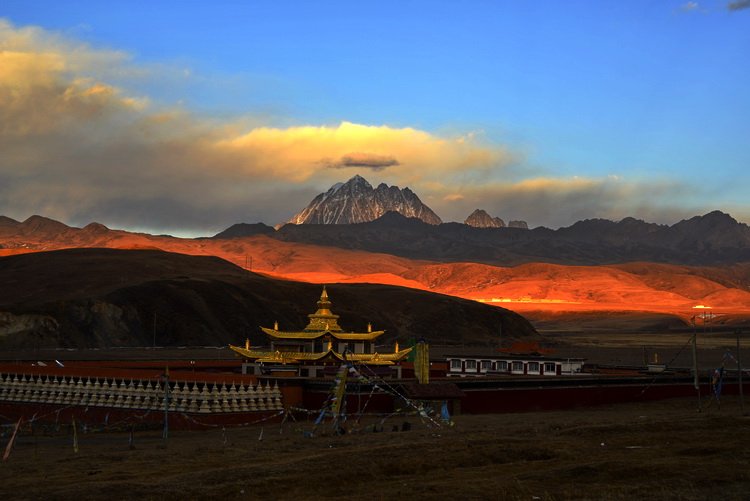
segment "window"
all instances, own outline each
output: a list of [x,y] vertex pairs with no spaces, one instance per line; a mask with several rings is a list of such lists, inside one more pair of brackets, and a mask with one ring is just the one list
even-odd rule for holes
[[556,374],[556,365],[553,363],[545,363],[544,366],[544,370],[545,374]]
[[507,371],[508,369],[508,363],[505,361],[500,361],[496,362],[496,370],[501,371]]
[[462,365],[461,360],[457,359],[452,359],[451,362],[451,369],[454,370],[460,370]]
[[491,361],[490,361],[485,360],[481,361],[481,371],[485,372],[491,370],[491,365],[492,365]]
[[512,371],[517,372],[523,372],[523,362],[513,362],[512,365]]
[[467,360],[466,363],[466,369],[469,370],[476,370],[477,364],[475,360]]
[[537,362],[529,362],[528,367],[528,371],[531,372],[539,372],[540,364]]

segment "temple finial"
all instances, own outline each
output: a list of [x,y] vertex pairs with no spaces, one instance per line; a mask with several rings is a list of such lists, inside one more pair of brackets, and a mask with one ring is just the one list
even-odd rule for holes
[[322,293],[317,303],[318,310],[315,313],[308,315],[310,322],[304,330],[329,330],[338,332],[342,330],[337,323],[338,315],[334,315],[330,310],[331,306],[327,292],[326,286],[323,286]]

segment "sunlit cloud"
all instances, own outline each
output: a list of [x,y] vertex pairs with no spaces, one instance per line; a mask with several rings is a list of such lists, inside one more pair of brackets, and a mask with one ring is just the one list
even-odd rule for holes
[[[216,146],[221,151],[234,157],[247,172],[255,175],[302,183],[314,175],[335,181],[340,179],[341,173],[325,173],[320,168],[332,166],[351,169],[352,176],[361,168],[384,170],[387,166],[387,175],[390,180],[412,182],[421,178],[472,169],[510,165],[513,156],[503,148],[486,146],[463,137],[446,139],[412,128],[393,128],[386,126],[373,126],[343,122],[336,126],[312,126],[281,128],[256,128],[246,134],[217,142]],[[330,162],[330,158],[339,158],[338,162]],[[368,153],[350,153],[354,150]]]

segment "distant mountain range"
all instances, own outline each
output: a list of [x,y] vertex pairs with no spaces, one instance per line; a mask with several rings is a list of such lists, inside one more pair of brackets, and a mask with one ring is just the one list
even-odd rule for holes
[[382,253],[414,259],[450,262],[472,262],[501,266],[514,266],[525,263],[538,262],[572,265],[599,265],[641,261],[682,265],[705,266],[750,261],[750,227],[719,211],[681,221],[671,226],[649,223],[632,218],[626,218],[618,222],[600,219],[580,221],[571,226],[554,230],[542,227],[530,229],[515,227],[476,227],[459,223],[428,224],[417,218],[409,218],[392,211],[373,221],[336,226],[321,224],[285,225],[272,233],[267,226],[233,226],[213,238],[249,236],[262,233],[284,241],[320,245]]
[[[368,222],[379,218],[388,212],[392,211],[407,217],[417,218],[428,224],[438,225],[443,222],[436,213],[421,201],[417,195],[407,187],[402,189],[382,183],[375,189],[362,176],[356,175],[345,183],[337,183],[326,192],[318,195],[301,211],[285,224],[352,224]],[[466,219],[465,224],[477,227],[506,227],[502,219],[490,217],[484,210],[478,209]],[[527,223],[523,221],[510,221],[508,227],[527,228]],[[284,225],[277,225],[277,229]]]
[[[233,225],[210,239],[225,241],[257,235],[264,235],[280,241],[381,253],[412,259],[442,262],[472,262],[497,266],[514,266],[526,263],[541,262],[568,265],[603,265],[634,262],[650,262],[679,265],[706,266],[750,262],[750,227],[719,211],[681,221],[673,225],[661,225],[630,218],[616,222],[600,219],[580,221],[569,227],[553,230],[542,227],[530,229],[507,227],[481,228],[459,223],[428,224],[416,217],[408,218],[396,212],[390,211],[372,221],[350,224],[288,224],[276,229],[262,223]],[[111,230],[97,222],[80,229],[40,216],[32,216],[22,223],[0,215],[0,249],[45,249],[67,247],[106,247],[130,245],[130,232]],[[190,240],[173,239],[180,242],[174,250],[191,247]]]

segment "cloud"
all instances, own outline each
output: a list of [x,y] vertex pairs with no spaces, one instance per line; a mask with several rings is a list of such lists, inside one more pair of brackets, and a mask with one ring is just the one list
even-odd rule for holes
[[[265,125],[251,112],[230,120],[192,113],[183,107],[166,106],[149,96],[134,92],[128,83],[159,79],[159,68],[139,66],[128,53],[98,49],[34,27],[17,28],[0,18],[0,214],[20,220],[37,213],[78,226],[95,220],[112,227],[144,231],[213,234],[237,222],[265,222],[271,225],[288,220],[319,193],[365,169],[370,182],[410,187],[445,220],[463,221],[475,208],[486,208],[491,215],[555,227],[588,217],[638,217],[658,221],[656,212],[689,217],[698,213],[695,208],[675,209],[668,200],[713,199],[672,180],[628,180],[614,175],[600,179],[560,178],[527,167],[521,155],[507,147],[485,141],[483,134],[476,132],[447,136],[416,129],[352,123],[274,127]],[[168,68],[165,79],[193,78],[191,71]]]
[[365,153],[351,153],[341,157],[339,161],[333,162],[328,159],[323,160],[320,162],[334,168],[342,168],[351,167],[372,169],[374,171],[380,171],[388,167],[395,166],[400,164],[395,157],[388,155],[380,155]]
[[699,7],[698,3],[696,2],[691,1],[684,4],[680,7],[680,10],[687,12],[695,10],[697,10]]
[[[689,194],[695,196],[695,188],[678,181],[668,180],[627,180],[620,176],[606,176],[601,178],[575,178],[537,177],[514,182],[495,181],[490,183],[465,185],[456,193],[456,187],[450,184],[432,185],[429,192],[434,196],[428,204],[445,221],[462,221],[477,208],[483,208],[492,216],[508,220],[524,220],[532,227],[543,226],[554,228],[569,225],[581,219],[602,218],[617,220],[627,217],[637,217],[651,222],[670,223],[708,211],[702,207],[674,207],[669,200],[684,198]],[[423,192],[417,186],[417,193]]]
[[[127,53],[99,49],[34,27],[17,28],[0,19],[0,181],[0,214],[23,219],[36,212],[73,224],[98,220],[112,227],[219,227],[253,217],[272,223],[287,220],[316,194],[342,178],[341,170],[348,170],[347,178],[363,169],[383,175],[382,182],[403,184],[473,169],[501,169],[513,163],[513,157],[505,148],[483,144],[477,136],[440,137],[421,130],[344,122],[337,125],[274,127],[258,126],[250,114],[229,121],[194,114],[183,108],[159,105],[147,96],[136,94],[120,83],[154,79],[153,68],[139,67]],[[270,193],[284,193],[290,196],[266,196]]]
[[732,1],[728,2],[727,6],[728,10],[733,11],[737,11],[746,9],[750,7],[750,0],[740,0],[736,1]]
[[[507,166],[513,162],[513,156],[505,148],[482,145],[477,139],[461,137],[445,138],[412,128],[395,128],[343,122],[336,126],[313,126],[291,127],[285,129],[264,127],[256,128],[246,133],[217,142],[217,148],[236,159],[239,165],[249,174],[293,182],[304,182],[314,176],[336,182],[341,174],[320,171],[328,166],[352,169],[352,175],[361,167],[380,171],[387,168],[389,180],[395,182],[415,181],[425,177],[466,170],[472,168]],[[332,158],[340,158],[336,163],[326,159]],[[351,153],[352,150],[368,153]]]

